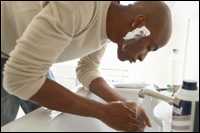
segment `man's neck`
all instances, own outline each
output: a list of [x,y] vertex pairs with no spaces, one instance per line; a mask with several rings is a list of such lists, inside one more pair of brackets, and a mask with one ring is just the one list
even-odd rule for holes
[[123,6],[119,4],[112,2],[110,7],[108,11],[107,17],[106,28],[108,38],[112,41],[116,43],[120,43],[120,42],[125,35],[130,29],[132,19],[131,21],[130,17],[127,17],[128,13],[128,6]]

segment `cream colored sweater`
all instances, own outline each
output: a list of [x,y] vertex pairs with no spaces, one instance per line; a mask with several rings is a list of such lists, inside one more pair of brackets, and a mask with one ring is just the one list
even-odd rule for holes
[[45,82],[47,73],[53,63],[67,61],[78,58],[81,58],[77,68],[77,76],[80,81],[85,87],[89,87],[91,81],[101,76],[98,67],[106,46],[105,42],[107,41],[106,30],[106,21],[107,11],[111,2],[95,1],[72,1],[74,2],[66,1],[59,1],[51,2],[43,8],[41,7],[39,2],[23,2],[15,1],[9,2],[1,3],[1,11],[2,29],[1,33],[3,33],[1,41],[2,51],[10,55],[10,57],[5,66],[3,85],[9,93],[17,96],[23,99],[28,99],[38,92],[38,91]]

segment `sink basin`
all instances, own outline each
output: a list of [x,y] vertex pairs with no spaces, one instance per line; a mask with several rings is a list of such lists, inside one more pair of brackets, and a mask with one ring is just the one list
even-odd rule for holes
[[166,132],[170,132],[171,130],[171,126],[172,114],[171,116],[172,112],[172,106],[167,103],[163,101],[162,101],[158,103],[154,109],[153,112],[155,119],[157,119],[157,122],[160,123],[162,130],[162,131]]

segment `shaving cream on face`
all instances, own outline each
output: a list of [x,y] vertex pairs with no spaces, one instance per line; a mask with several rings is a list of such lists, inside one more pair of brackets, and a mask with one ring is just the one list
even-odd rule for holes
[[140,28],[138,28],[132,31],[127,33],[125,36],[125,37],[122,38],[125,40],[125,41],[133,39],[139,39],[140,38],[149,36],[151,34],[149,30],[144,26]]

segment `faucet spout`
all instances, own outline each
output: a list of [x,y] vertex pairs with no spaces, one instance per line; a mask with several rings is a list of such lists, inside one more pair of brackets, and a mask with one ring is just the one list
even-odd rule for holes
[[175,103],[175,98],[173,97],[168,96],[161,94],[160,93],[153,90],[147,89],[144,89],[140,90],[138,94],[140,96],[138,97],[144,98],[146,96],[150,96],[154,98],[162,100],[172,105],[173,104]]

